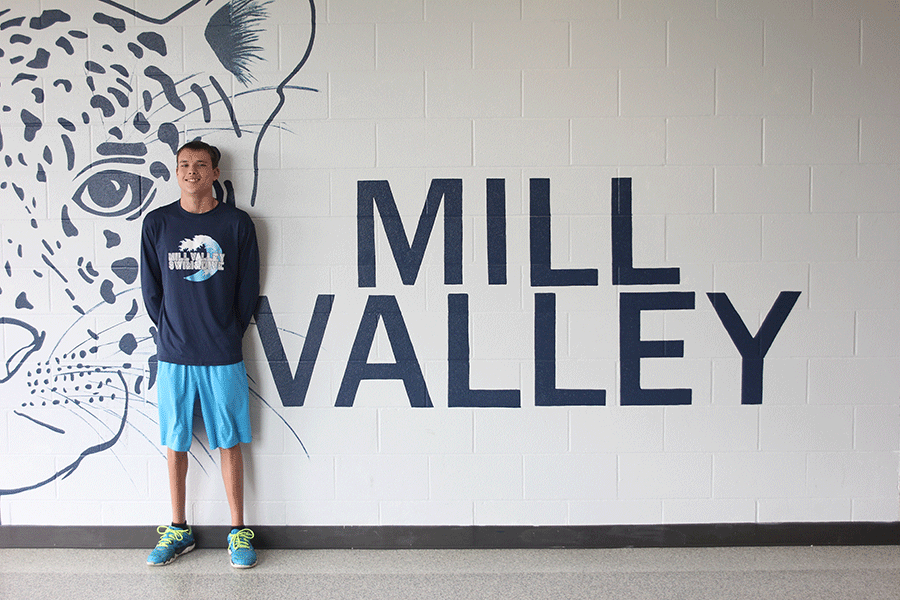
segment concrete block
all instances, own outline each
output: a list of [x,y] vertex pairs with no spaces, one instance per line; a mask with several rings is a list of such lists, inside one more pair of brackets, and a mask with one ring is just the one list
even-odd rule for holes
[[831,213],[840,212],[857,214],[862,213],[890,213],[895,211],[896,195],[895,183],[900,175],[900,165],[844,165],[839,167],[812,167],[812,201],[811,206],[813,211]]
[[583,525],[626,525],[657,524],[662,522],[662,500],[630,499],[626,501],[618,500],[583,502],[569,502],[569,524],[574,526]]
[[847,451],[853,449],[853,432],[852,407],[831,404],[830,406],[764,406],[760,407],[759,446],[763,452],[829,452]]
[[335,499],[340,501],[359,500],[423,500],[429,497],[428,483],[429,475],[428,457],[422,456],[392,455],[362,455],[352,456],[344,455],[335,458]]
[[897,164],[900,160],[900,117],[894,116],[863,116],[860,120],[860,163],[886,163]]
[[328,5],[327,15],[328,21],[337,23],[418,22],[424,18],[424,0],[376,0],[361,6],[351,0],[331,0]]
[[674,117],[668,120],[667,163],[678,165],[757,165],[761,163],[762,151],[762,127],[758,118],[753,117],[682,118]]
[[813,77],[811,69],[803,67],[746,67],[738,65],[721,67],[716,70],[716,114],[726,116],[758,115],[762,116],[787,115],[809,115],[812,111],[812,95]]
[[[282,137],[282,166],[289,169],[306,168],[357,168],[374,167],[376,154],[375,133],[375,124],[365,120],[331,120],[327,121],[291,122],[291,128],[297,135]],[[316,144],[310,144],[308,140],[317,140]]]
[[580,22],[607,19],[618,19],[618,0],[574,0],[558,5],[547,3],[542,0],[525,0],[522,4],[522,20],[535,21],[561,20],[565,21]]
[[[853,260],[857,253],[857,219],[851,215],[840,215],[826,214],[798,215],[763,215],[763,260],[782,263]],[[822,237],[822,231],[829,231],[827,238]]]
[[886,405],[895,404],[897,399],[896,391],[900,380],[896,367],[896,361],[890,358],[854,359],[811,359],[810,364],[810,403],[817,404],[874,405]]
[[451,500],[473,500],[510,501],[523,499],[523,476],[522,457],[515,455],[449,455],[430,456],[430,499],[442,501]]
[[715,255],[717,262],[749,262],[759,260],[762,234],[760,217],[749,215],[676,215],[666,218],[667,258],[675,263],[700,262]]
[[472,165],[472,128],[470,121],[461,119],[443,120],[432,119],[424,120],[408,120],[402,119],[387,122],[378,126],[378,164],[387,167],[463,167]]
[[381,409],[378,416],[379,448],[380,452],[386,454],[416,454],[425,455],[448,454],[461,454],[472,452],[474,447],[473,421],[475,417],[471,411],[435,409],[429,410],[391,409]]
[[481,22],[474,22],[474,68],[480,69],[559,69],[567,67],[569,63],[569,42],[568,23],[560,21],[538,23],[522,21],[509,21],[499,27],[497,23]]
[[715,92],[714,69],[690,66],[681,68],[623,68],[620,72],[621,99],[620,114],[626,117],[644,117],[648,116],[681,117],[709,116],[715,113]]
[[539,407],[532,410],[509,410],[503,409],[479,410],[474,413],[475,452],[479,454],[520,455],[558,453],[563,453],[569,450],[568,413],[563,409]]
[[376,57],[375,47],[376,37],[376,25],[372,22],[361,21],[354,23],[321,22],[316,24],[315,52],[311,53],[308,63],[304,67],[303,71],[326,72],[343,70],[352,71],[374,70]]
[[898,459],[895,451],[880,452],[826,453],[810,453],[809,460],[808,495],[815,498],[883,498],[896,493],[897,483]]
[[622,0],[619,16],[623,19],[658,19],[677,20],[684,19],[697,20],[715,18],[716,4],[713,0],[690,0],[686,1],[674,0],[664,0],[653,5],[637,0]]
[[424,117],[424,75],[421,70],[399,71],[379,71],[368,72],[338,72],[330,74],[331,101],[330,105],[331,117],[337,119],[383,119],[420,118]]
[[245,493],[248,498],[264,502],[278,502],[330,500],[335,498],[335,459],[331,456],[312,455],[308,457],[304,454],[278,454],[260,455],[245,453]]
[[712,485],[713,461],[711,453],[669,453],[661,454],[631,453],[619,455],[619,478],[618,495],[619,499],[669,499],[708,498],[712,497]]
[[848,499],[816,498],[802,499],[762,499],[758,501],[758,523],[774,523],[795,522],[802,518],[815,522],[845,522],[850,520],[852,515],[852,502]]
[[520,117],[522,112],[522,73],[517,70],[492,70],[481,69],[452,71],[431,70],[426,73],[427,84],[426,113],[429,118],[489,118]]
[[[527,70],[523,72],[524,102],[523,117],[528,118],[568,118],[611,117],[618,115],[618,75],[615,69],[548,69],[546,70]],[[548,90],[553,90],[553,94],[548,94]]]
[[289,502],[285,503],[286,520],[288,525],[329,526],[374,526],[380,524],[380,509],[378,501],[317,501]]
[[898,503],[895,493],[888,497],[872,499],[868,498],[860,498],[852,500],[852,521],[875,522],[892,522],[897,520],[898,512]]
[[662,68],[666,66],[666,23],[661,20],[634,20],[602,19],[600,20],[574,20],[571,25],[572,53],[572,67],[577,68]]
[[726,452],[715,454],[713,461],[713,498],[720,499],[783,498],[791,499],[800,498],[805,495],[807,473],[805,452]]
[[678,407],[666,407],[665,412],[665,452],[727,452],[756,451],[759,445],[759,409],[754,406],[714,406]]
[[756,502],[751,499],[700,499],[682,500],[663,500],[663,517],[662,522],[668,524],[679,524],[732,523],[751,523],[756,522]]
[[897,405],[887,405],[883,406],[857,406],[854,410],[854,450],[878,452],[895,452],[900,446],[900,409]]
[[560,119],[509,120],[475,120],[474,125],[474,157],[476,166],[506,167],[508,166],[549,167],[566,165],[570,164],[570,139],[568,121]]
[[879,310],[877,311],[857,311],[856,355],[860,357],[872,358],[881,357],[895,357],[900,356],[900,348],[896,342],[900,335],[900,311],[892,310]]
[[666,131],[664,117],[635,117],[633,118],[601,118],[572,120],[572,146],[573,164],[578,165],[661,165],[665,163],[665,153]]
[[810,209],[810,167],[799,166],[720,166],[715,168],[715,211],[721,213],[756,213],[769,214],[792,213],[807,213]]
[[801,307],[796,307],[791,313],[779,332],[767,356],[773,358],[803,358],[816,357],[820,358],[851,357],[854,351],[854,317],[852,312],[835,310],[805,310]]
[[851,18],[824,20],[767,20],[765,24],[765,64],[775,66],[818,67],[845,69],[859,65],[860,57],[860,30],[859,21]]
[[651,453],[662,452],[664,447],[664,407],[624,406],[617,406],[613,399],[607,397],[607,407],[601,409],[584,407],[571,409],[571,452],[600,454],[605,453]]
[[475,518],[474,525],[506,525],[510,526],[521,525],[531,526],[554,525],[568,522],[568,504],[563,501],[475,501],[474,506]]
[[805,19],[811,19],[813,7],[810,3],[802,2],[784,3],[777,0],[757,0],[753,2],[748,2],[740,0],[720,0],[717,4],[718,17],[722,19],[750,19],[754,20],[761,19],[785,20],[789,21]]
[[810,273],[810,307],[816,309],[836,310],[861,309],[892,309],[897,307],[896,300],[900,291],[900,275],[894,262],[854,261],[837,263],[812,263]]
[[467,526],[473,524],[473,507],[471,501],[384,501],[379,504],[380,520],[379,525],[422,526]]
[[472,27],[470,23],[462,22],[435,22],[398,23],[382,23],[377,26],[376,47],[377,69],[386,71],[390,70],[407,71],[445,69],[469,69],[472,65]]
[[763,22],[754,20],[722,19],[713,18],[698,20],[674,18],[669,22],[668,35],[668,58],[669,66],[676,67],[696,66],[735,67],[743,70],[763,66]]
[[527,500],[551,500],[590,501],[615,499],[617,495],[617,467],[616,456],[612,454],[583,454],[549,455],[526,455],[523,460],[524,495]]
[[429,0],[426,4],[426,20],[438,22],[470,22],[475,21],[500,23],[508,21],[518,21],[521,17],[522,8],[520,0],[499,0],[492,2],[485,2],[478,0]]
[[796,165],[801,164],[824,165],[843,165],[856,163],[858,159],[859,142],[858,119],[850,117],[787,117],[771,116],[764,119],[765,142],[763,162],[768,165]]
[[898,112],[896,105],[891,99],[900,95],[900,82],[895,78],[885,76],[885,66],[877,65],[842,69],[832,69],[826,68],[814,69],[813,74],[814,82],[813,105],[815,113],[819,115],[875,115],[896,116]]

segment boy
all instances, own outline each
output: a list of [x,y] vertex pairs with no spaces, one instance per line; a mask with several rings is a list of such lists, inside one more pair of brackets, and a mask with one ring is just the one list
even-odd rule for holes
[[150,212],[143,221],[141,252],[141,286],[148,314],[157,327],[157,387],[161,443],[166,446],[173,524],[157,528],[162,538],[148,557],[148,565],[162,566],[194,548],[194,537],[186,518],[186,478],[195,400],[199,400],[211,450],[220,447],[221,465],[233,528],[227,539],[231,563],[236,568],[252,568],[258,560],[250,541],[254,533],[243,525],[243,459],[240,444],[251,442],[248,383],[242,355],[241,339],[257,306],[259,293],[259,254],[254,226],[248,214],[213,197],[213,185],[219,176],[219,150],[197,139],[182,146],[177,153],[176,178],[182,194],[179,200]]

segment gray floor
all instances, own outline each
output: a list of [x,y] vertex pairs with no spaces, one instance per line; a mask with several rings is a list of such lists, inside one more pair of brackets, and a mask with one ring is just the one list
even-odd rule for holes
[[598,599],[668,599],[705,600],[754,599],[876,600],[900,598],[900,546],[870,547],[645,549],[587,550],[374,550],[260,551],[260,565],[247,571],[230,568],[225,550],[195,550],[166,567],[152,568],[145,565],[146,550],[0,550],[0,598],[69,600],[92,599],[227,599],[286,598],[391,600],[406,599],[529,599],[533,598]]

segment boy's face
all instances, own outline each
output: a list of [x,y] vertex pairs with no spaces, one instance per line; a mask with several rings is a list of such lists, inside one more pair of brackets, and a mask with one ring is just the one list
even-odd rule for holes
[[208,151],[185,148],[179,154],[177,160],[176,177],[183,196],[202,198],[213,195],[213,183],[219,178],[219,167],[213,168],[211,158]]

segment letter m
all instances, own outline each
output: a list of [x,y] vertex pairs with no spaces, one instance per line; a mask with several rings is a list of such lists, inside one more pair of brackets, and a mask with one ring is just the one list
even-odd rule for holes
[[376,259],[374,214],[377,207],[403,285],[415,285],[442,198],[445,202],[444,211],[444,281],[445,285],[462,284],[462,179],[433,179],[416,229],[412,244],[410,244],[394,199],[388,181],[358,181],[357,237],[358,243],[358,287],[376,287]]

